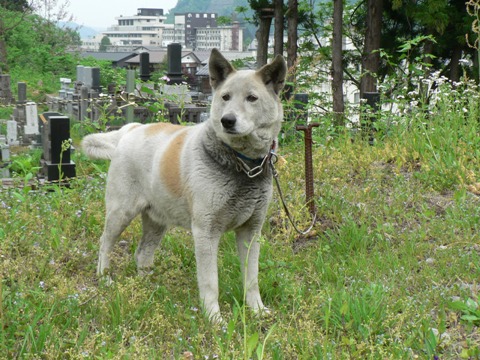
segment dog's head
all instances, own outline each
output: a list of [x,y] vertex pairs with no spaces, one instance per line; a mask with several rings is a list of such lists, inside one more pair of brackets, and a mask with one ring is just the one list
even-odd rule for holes
[[283,111],[279,95],[284,85],[287,69],[285,60],[279,55],[269,64],[256,71],[252,70],[235,70],[231,64],[222,56],[218,50],[213,49],[210,56],[209,65],[210,82],[214,92],[211,110],[210,118],[218,138],[233,149],[251,158],[263,157],[269,150],[273,142],[277,137],[280,130],[283,117]]

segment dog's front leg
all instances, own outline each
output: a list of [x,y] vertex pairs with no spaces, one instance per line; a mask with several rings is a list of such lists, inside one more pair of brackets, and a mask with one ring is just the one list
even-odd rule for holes
[[195,252],[197,268],[197,277],[199,289],[200,299],[203,304],[204,310],[209,319],[215,322],[222,322],[218,301],[218,276],[217,259],[218,247],[221,234],[210,230],[208,231],[203,228],[194,226],[192,230],[195,244]]
[[241,228],[236,230],[237,243],[237,247],[241,264],[242,275],[244,283],[244,288],[246,292],[246,302],[256,313],[266,309],[261,299],[258,281],[258,267],[260,248],[260,243],[258,242],[259,230],[258,231],[247,226]]

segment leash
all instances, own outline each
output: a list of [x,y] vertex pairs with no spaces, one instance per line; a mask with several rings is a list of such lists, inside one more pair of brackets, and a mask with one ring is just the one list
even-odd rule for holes
[[[278,174],[276,170],[274,165],[277,159],[277,155],[272,152],[272,156],[270,158],[270,165],[279,195],[285,212],[287,217],[297,233],[304,235],[308,234],[312,229],[316,222],[317,216],[316,212],[314,213],[312,221],[310,225],[307,229],[302,231],[296,226],[292,216],[286,204],[280,184]],[[271,160],[274,158],[276,160]]]

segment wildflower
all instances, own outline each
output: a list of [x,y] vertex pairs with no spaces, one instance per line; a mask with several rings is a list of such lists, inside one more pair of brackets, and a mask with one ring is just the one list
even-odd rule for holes
[[460,58],[459,63],[462,66],[466,66],[470,67],[472,66],[472,62],[470,60],[466,59],[461,59]]

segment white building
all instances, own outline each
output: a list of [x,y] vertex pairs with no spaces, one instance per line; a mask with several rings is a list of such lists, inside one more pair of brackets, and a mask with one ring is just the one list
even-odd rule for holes
[[139,8],[137,14],[138,15],[116,17],[117,25],[110,27],[106,31],[102,33],[102,37],[107,36],[110,40],[112,45],[119,46],[126,45],[149,46],[161,46],[163,33],[166,26],[165,23],[166,17],[163,13],[163,9],[143,8]]
[[186,19],[184,14],[175,14],[174,19],[174,24],[168,24],[163,31],[162,43],[162,47],[166,47],[172,43],[177,43],[181,44],[183,49],[186,46],[185,41],[186,33],[185,35],[186,23]]
[[175,14],[174,24],[165,24],[166,17],[163,13],[163,9],[145,8],[138,8],[137,15],[116,17],[117,24],[108,28],[107,30],[93,38],[83,41],[83,50],[98,51],[102,37],[107,36],[111,44],[107,49],[116,51],[129,50],[142,46],[147,48],[158,47],[166,48],[170,43],[179,43],[184,48],[195,50],[209,50],[215,47],[223,51],[242,51],[243,43],[243,30],[238,22],[234,22],[232,26],[217,26],[217,13],[189,13]]
[[196,28],[196,50],[208,50],[213,48],[217,48],[221,51],[242,51],[243,43],[243,29],[241,29],[238,22],[234,22],[234,24],[230,26],[221,26],[214,28],[205,27],[205,28]]

